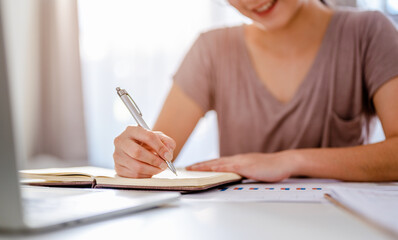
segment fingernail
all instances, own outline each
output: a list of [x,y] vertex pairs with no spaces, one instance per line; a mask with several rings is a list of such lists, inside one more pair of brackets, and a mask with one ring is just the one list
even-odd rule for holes
[[192,170],[197,168],[197,165],[190,165],[192,166],[189,166],[186,168]]
[[164,158],[169,161],[172,161],[173,157],[173,154],[171,152],[167,152],[164,154]]
[[174,147],[168,144],[166,144],[166,146],[169,150],[170,151],[174,150]]

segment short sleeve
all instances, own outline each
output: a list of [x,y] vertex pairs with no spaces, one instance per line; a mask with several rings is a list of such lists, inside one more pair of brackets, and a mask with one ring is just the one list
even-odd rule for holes
[[378,89],[385,83],[397,76],[398,76],[398,34],[397,30],[390,20],[380,12],[372,12],[370,17],[366,23],[365,35],[366,39],[365,49],[364,70],[366,84],[370,100],[371,100]]
[[193,100],[201,107],[204,112],[214,109],[213,96],[214,94],[212,74],[211,52],[209,39],[206,39],[206,33],[199,36],[186,55],[174,76],[174,82]]

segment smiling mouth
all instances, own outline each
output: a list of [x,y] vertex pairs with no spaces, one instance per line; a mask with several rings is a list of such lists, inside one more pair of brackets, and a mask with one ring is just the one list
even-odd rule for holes
[[273,0],[265,4],[260,6],[260,7],[253,9],[254,12],[259,13],[264,13],[268,11],[274,6],[277,1],[278,0]]

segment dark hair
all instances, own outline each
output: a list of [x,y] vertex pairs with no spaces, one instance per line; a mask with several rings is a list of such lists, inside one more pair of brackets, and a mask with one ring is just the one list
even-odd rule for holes
[[328,4],[326,0],[320,0],[320,2],[327,6],[328,6]]

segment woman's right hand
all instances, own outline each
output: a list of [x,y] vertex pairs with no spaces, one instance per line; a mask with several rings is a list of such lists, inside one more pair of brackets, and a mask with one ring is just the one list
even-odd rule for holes
[[115,164],[115,169],[118,175],[122,177],[137,178],[148,178],[166,169],[167,165],[163,159],[170,161],[173,161],[173,152],[176,146],[175,141],[161,132],[150,131],[138,126],[129,126],[114,140],[115,150],[113,156]]

